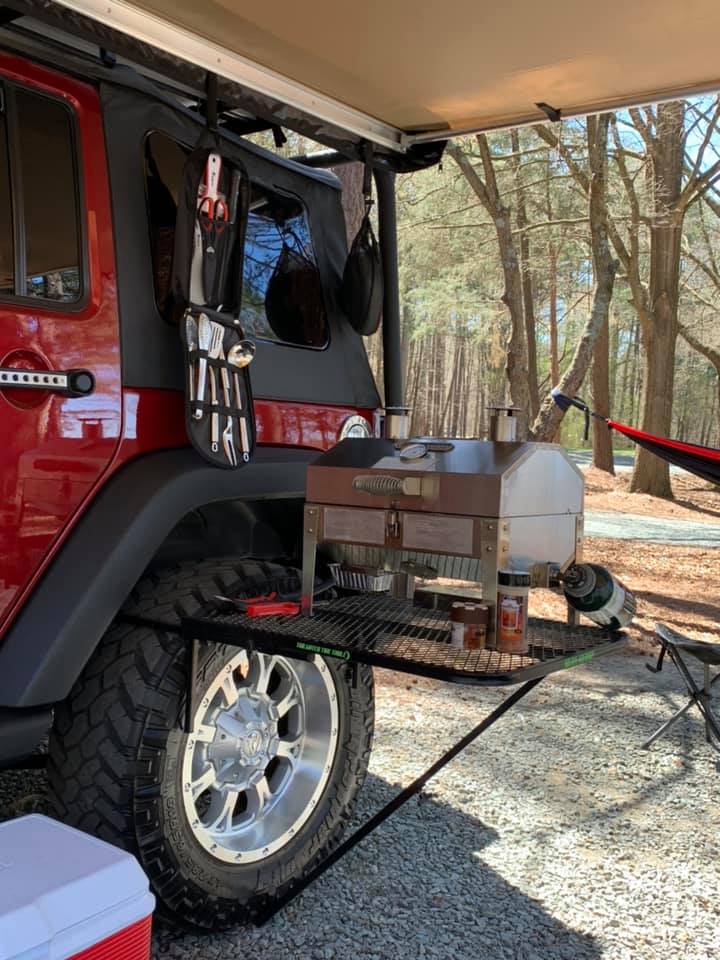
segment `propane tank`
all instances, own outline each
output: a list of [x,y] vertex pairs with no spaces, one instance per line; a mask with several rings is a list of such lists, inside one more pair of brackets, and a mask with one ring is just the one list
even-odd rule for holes
[[636,600],[631,591],[606,568],[597,564],[581,563],[570,566],[562,576],[564,595],[569,605],[599,625],[617,629],[628,626],[636,613]]

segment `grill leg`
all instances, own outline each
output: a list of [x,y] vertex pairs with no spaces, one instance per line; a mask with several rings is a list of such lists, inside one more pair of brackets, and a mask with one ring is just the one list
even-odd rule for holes
[[530,680],[516,690],[467,734],[444,754],[429,768],[366,822],[283,896],[271,902],[265,909],[258,912],[254,919],[255,926],[262,926],[266,923],[343,856],[348,852],[422,789],[429,780],[477,738],[537,685],[544,678],[540,677]]
[[301,609],[303,616],[311,616],[313,611],[313,604],[316,562],[316,554],[319,536],[318,532],[319,516],[319,510],[317,506],[307,504],[304,509],[303,563],[302,572]]

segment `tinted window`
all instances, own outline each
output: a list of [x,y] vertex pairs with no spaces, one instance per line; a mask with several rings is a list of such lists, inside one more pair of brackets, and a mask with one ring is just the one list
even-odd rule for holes
[[243,273],[241,318],[246,334],[256,337],[318,348],[326,347],[328,340],[328,327],[319,274],[317,269],[306,212],[299,199],[253,186],[247,227]]
[[18,294],[68,302],[77,300],[81,295],[80,264],[81,260],[77,202],[77,188],[71,117],[69,110],[62,103],[18,89],[15,93],[19,161],[22,173],[22,203],[26,248],[26,262],[25,277]]
[[0,293],[9,294],[14,294],[14,255],[12,214],[9,169],[7,132],[4,115],[0,115]]
[[146,188],[155,297],[160,313],[164,311],[170,287],[178,193],[181,185],[183,167],[189,150],[161,133],[152,133],[147,137],[145,147],[145,166]]

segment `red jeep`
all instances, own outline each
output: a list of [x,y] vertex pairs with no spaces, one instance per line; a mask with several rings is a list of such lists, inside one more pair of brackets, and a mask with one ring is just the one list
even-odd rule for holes
[[[339,835],[365,774],[373,729],[373,687],[369,667],[352,675],[336,661],[294,661],[217,647],[204,654],[198,668],[201,704],[190,739],[180,730],[188,666],[185,646],[175,634],[114,622],[119,611],[175,620],[244,581],[249,593],[296,586],[306,463],[348,433],[368,435],[379,400],[362,343],[338,307],[338,291],[347,252],[339,183],[332,174],[280,159],[224,130],[224,150],[243,163],[252,182],[243,271],[243,328],[258,344],[252,370],[258,443],[252,461],[237,472],[214,469],[188,446],[184,420],[183,365],[178,330],[163,319],[183,161],[206,121],[178,95],[154,86],[141,74],[38,44],[36,56],[0,52],[0,358],[2,426],[2,519],[0,523],[0,762],[10,762],[33,750],[50,726],[49,773],[52,809],[59,818],[136,852],[165,910],[186,922],[207,926],[241,920],[252,897],[279,889],[323,854]],[[321,329],[273,329],[264,313],[264,296],[287,236],[300,237],[322,279],[324,306]]]
[[[440,161],[447,137],[716,89],[718,2],[702,0],[683,10],[683,33],[693,44],[678,43],[677,3],[656,0],[652,18],[617,0],[596,10],[578,3],[481,5],[457,2],[413,8],[400,0],[351,9],[335,4],[174,3],[169,0],[10,0],[0,8],[0,399],[2,442],[0,549],[0,763],[31,754],[51,726],[49,761],[50,798],[56,815],[136,853],[165,912],[182,922],[208,927],[246,919],[255,899],[284,890],[335,845],[365,774],[374,726],[371,669],[315,654],[305,661],[207,643],[195,664],[174,626],[215,596],[297,592],[306,465],[347,434],[369,435],[379,400],[358,330],[370,328],[343,300],[347,245],[338,179],[321,168],[362,158],[376,182],[382,276],[384,402],[386,409],[403,405],[393,175]],[[239,469],[217,469],[188,445],[185,363],[192,350],[166,318],[187,200],[186,157],[209,127],[227,164],[243,170],[246,209],[243,266],[232,275],[243,333],[258,344],[250,375],[255,401],[254,455]],[[294,245],[320,291],[310,325],[290,320],[303,314],[302,285],[283,284],[281,317],[268,315],[268,290]],[[241,138],[280,125],[323,143],[331,152],[297,162],[282,160]]]

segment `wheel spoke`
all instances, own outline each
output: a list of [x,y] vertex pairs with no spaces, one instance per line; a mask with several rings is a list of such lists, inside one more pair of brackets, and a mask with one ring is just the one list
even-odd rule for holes
[[271,795],[267,778],[263,777],[261,780],[248,790],[248,807],[254,819],[259,819],[262,815],[264,809]]
[[275,705],[279,719],[287,714],[293,707],[299,705],[300,701],[299,693],[294,684]]
[[206,828],[212,831],[225,832],[229,831],[232,827],[233,814],[237,803],[238,796],[237,792],[227,789],[223,791],[215,791],[212,802],[205,821]]
[[267,693],[271,675],[276,665],[277,661],[277,657],[261,654],[256,654],[254,660],[258,673],[257,678],[255,678],[254,687],[257,693],[263,694]]
[[221,688],[227,707],[231,707],[237,702],[239,695],[239,691],[232,672],[228,672],[223,678]]
[[216,777],[215,768],[210,764],[200,776],[192,780],[191,785],[191,790],[194,801],[204,792],[215,783]]
[[196,726],[192,733],[192,739],[197,743],[210,743],[214,740],[215,734],[215,727],[210,725],[201,723]]
[[275,754],[276,757],[289,761],[292,766],[296,764],[301,745],[302,737],[299,736],[290,740],[279,740]]

